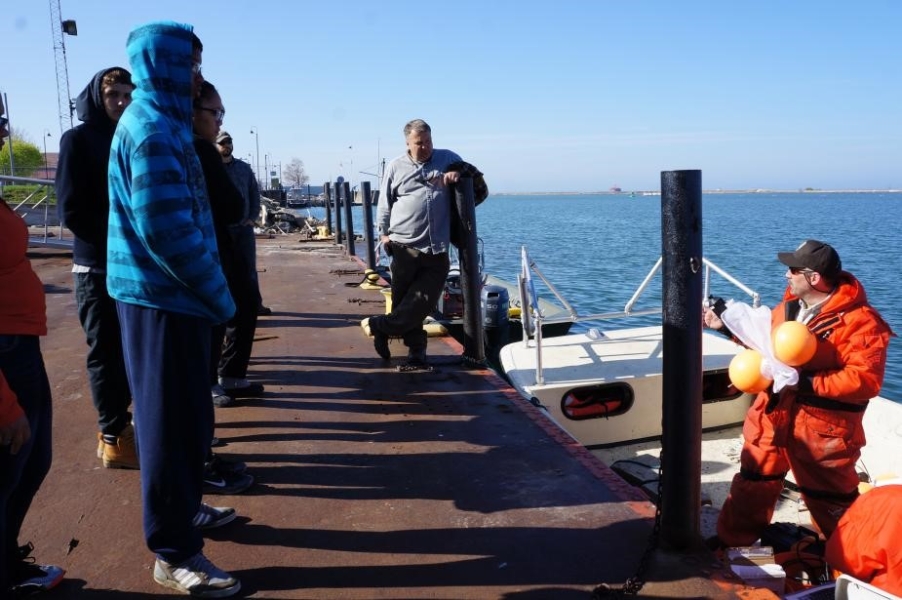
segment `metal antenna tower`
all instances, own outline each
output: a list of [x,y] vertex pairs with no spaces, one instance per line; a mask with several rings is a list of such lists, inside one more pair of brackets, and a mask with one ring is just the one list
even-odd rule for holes
[[61,135],[72,127],[72,119],[74,111],[74,104],[71,98],[69,87],[67,62],[64,38],[64,33],[70,35],[78,35],[75,20],[63,21],[61,17],[60,0],[49,0],[51,28],[56,70],[60,131]]

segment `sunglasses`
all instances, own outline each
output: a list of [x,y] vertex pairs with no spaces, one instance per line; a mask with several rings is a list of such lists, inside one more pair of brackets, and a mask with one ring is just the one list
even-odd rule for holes
[[793,267],[788,268],[792,274],[810,274],[816,272],[810,269],[809,269]]
[[9,122],[8,118],[0,116],[0,128],[6,127],[6,126]]
[[197,107],[197,110],[205,111],[213,114],[216,121],[221,123],[224,119],[225,114],[226,114],[224,109],[216,109],[204,107]]

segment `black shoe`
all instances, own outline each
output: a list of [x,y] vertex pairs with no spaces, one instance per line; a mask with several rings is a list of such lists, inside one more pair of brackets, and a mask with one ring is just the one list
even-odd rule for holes
[[225,474],[235,475],[243,473],[246,471],[247,467],[246,463],[242,461],[229,458],[211,452],[211,459],[205,463],[205,468],[211,468]]
[[230,523],[235,520],[237,514],[234,508],[226,507],[214,507],[202,502],[200,508],[193,520],[192,524],[199,529],[203,530],[216,528]]
[[[252,398],[261,396],[265,390],[264,385],[253,382],[248,382],[245,378],[237,381],[248,385],[239,385],[232,388],[222,384],[222,389],[226,396],[232,399],[239,398]],[[226,378],[222,378],[223,383],[229,383]],[[225,404],[221,404],[218,406],[225,406]]]
[[65,570],[57,566],[36,564],[31,554],[34,548],[33,544],[29,543],[18,548],[19,560],[11,567],[9,575],[11,584],[9,590],[13,593],[13,597],[26,596],[51,589],[61,582],[65,574]]
[[727,546],[721,540],[718,535],[714,535],[704,540],[704,542],[706,547],[711,551],[716,553],[725,550]]
[[408,352],[407,363],[413,365],[418,365],[422,366],[427,364],[427,357],[425,349],[420,350],[411,350]]
[[272,315],[272,309],[261,304],[258,308],[257,312],[258,316],[268,316]]
[[205,464],[205,469],[203,483],[203,494],[238,494],[247,490],[254,482],[254,477],[245,473],[229,473],[225,469],[214,467],[211,461]]
[[382,359],[387,361],[391,359],[391,354],[389,346],[389,337],[385,334],[379,331],[373,330],[373,337],[374,347],[377,353]]

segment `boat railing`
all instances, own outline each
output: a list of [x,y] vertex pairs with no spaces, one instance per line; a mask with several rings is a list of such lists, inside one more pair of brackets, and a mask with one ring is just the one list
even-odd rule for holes
[[[72,248],[74,240],[59,221],[56,212],[54,180],[46,179],[0,175],[0,190],[7,185],[16,185],[35,186],[25,197],[14,204],[10,203],[13,210],[23,218],[29,226],[29,246],[42,246],[62,248]],[[43,230],[42,234],[35,235],[30,232],[33,225]]]
[[[662,267],[663,259],[659,258],[627,302],[622,311],[618,311],[581,315],[564,297],[547,278],[529,255],[526,246],[521,246],[521,268],[518,278],[518,287],[521,300],[521,315],[524,345],[528,346],[531,339],[534,340],[536,355],[536,381],[540,384],[544,383],[542,360],[542,325],[569,322],[575,323],[580,322],[605,320],[658,314],[662,312],[661,308],[652,308],[636,310],[634,306]],[[754,307],[760,306],[760,295],[710,260],[703,257],[704,272],[703,279],[704,298],[709,298],[712,274],[716,273],[749,296]],[[538,295],[533,278],[533,273],[541,280],[567,312],[566,316],[545,317],[540,309]]]

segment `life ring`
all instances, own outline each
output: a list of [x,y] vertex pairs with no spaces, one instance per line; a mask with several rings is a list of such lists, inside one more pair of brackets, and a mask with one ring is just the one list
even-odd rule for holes
[[561,410],[566,417],[575,420],[579,420],[595,418],[606,418],[625,413],[631,407],[632,399],[631,388],[622,384],[573,388],[563,396],[561,402]]

